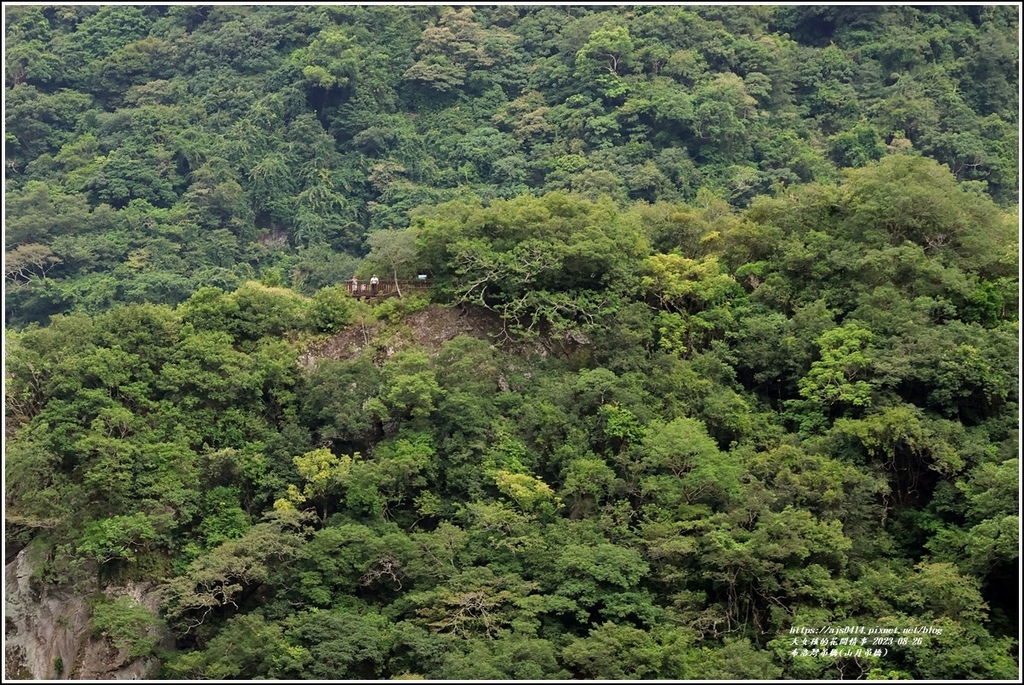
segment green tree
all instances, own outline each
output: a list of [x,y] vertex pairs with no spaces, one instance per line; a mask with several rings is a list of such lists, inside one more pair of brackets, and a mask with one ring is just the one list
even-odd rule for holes
[[385,269],[391,273],[396,291],[401,298],[402,296],[399,280],[399,275],[406,279],[417,275],[416,263],[417,259],[416,243],[418,238],[418,231],[413,228],[403,230],[379,230],[369,233],[367,237],[367,243],[370,247],[370,252],[366,259],[377,268]]
[[562,650],[562,658],[578,677],[585,678],[641,679],[657,678],[662,669],[662,649],[649,634],[634,627],[605,622],[592,629],[587,637],[576,639]]
[[145,551],[157,536],[151,518],[143,514],[117,516],[92,523],[83,531],[80,552],[94,558],[102,564],[113,561],[126,561],[131,562],[136,560],[138,552]]
[[281,511],[293,511],[298,506],[310,501],[319,506],[321,521],[326,522],[330,513],[330,501],[349,483],[354,462],[359,459],[360,454],[336,456],[328,449],[320,448],[293,458],[298,474],[304,482],[301,488],[293,484],[289,485],[286,498],[281,498],[275,502],[275,509]]
[[352,301],[347,290],[341,286],[329,286],[319,290],[314,296],[309,309],[310,322],[316,330],[331,333],[338,332],[347,326],[352,318]]
[[627,28],[623,26],[615,26],[594,31],[584,45],[575,55],[575,77],[579,79],[593,80],[599,90],[606,98],[614,99],[624,94],[628,88],[621,77],[632,71],[634,56],[634,44]]
[[159,620],[153,611],[146,606],[133,602],[129,596],[121,596],[111,601],[105,597],[91,609],[90,626],[95,634],[108,638],[117,649],[126,651],[129,658],[137,658],[149,655],[157,644],[158,638],[153,629],[159,625]]
[[[301,537],[295,533],[295,523],[301,524],[302,519],[298,515],[290,517],[285,516],[255,525],[240,538],[226,542],[191,562],[183,573],[169,580],[165,585],[165,614],[173,628],[184,634],[204,624],[210,613],[230,605],[237,608],[242,593],[266,582],[274,565],[284,563],[293,558],[302,545]],[[186,663],[203,659],[200,652],[186,656]]]
[[305,612],[296,616],[287,632],[289,638],[299,643],[308,654],[310,661],[304,665],[303,674],[313,678],[335,679],[342,675],[356,679],[374,679],[382,676],[389,655],[392,627],[388,620],[377,614],[362,615],[338,610],[329,612],[315,611]]
[[821,359],[812,363],[810,371],[799,383],[801,396],[829,405],[838,403],[855,407],[871,406],[873,387],[869,380],[864,380],[870,370],[871,358],[865,349],[873,339],[872,332],[855,324],[848,324],[826,331],[818,340]]
[[218,679],[237,678],[241,679],[291,677],[301,674],[311,661],[311,655],[305,648],[291,644],[284,635],[282,626],[273,622],[268,622],[257,614],[243,614],[230,618],[224,628],[202,649],[179,655],[165,665],[166,672],[173,677]]

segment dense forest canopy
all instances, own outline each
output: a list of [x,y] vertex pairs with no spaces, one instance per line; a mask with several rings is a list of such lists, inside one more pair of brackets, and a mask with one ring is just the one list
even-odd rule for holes
[[[460,679],[611,678],[1016,678],[1019,673],[1019,242],[1019,8],[1015,6],[199,6],[5,6],[6,534],[37,561],[36,585],[93,595],[92,630],[132,656],[157,655],[165,678]],[[354,275],[397,280],[429,274],[431,289],[376,301],[355,300],[342,285]],[[792,631],[825,626],[885,629],[893,642],[813,642]],[[164,599],[157,613],[116,593],[128,581],[156,582]],[[146,627],[169,629],[176,645],[159,644]]]
[[1005,208],[1018,198],[1018,22],[1012,6],[868,7],[708,7],[172,6],[11,6],[6,12],[6,320],[17,326],[75,310],[96,314],[117,303],[179,303],[204,285],[230,289],[271,272],[307,295],[344,277],[366,251],[368,231],[407,228],[411,208],[470,197],[486,202],[560,190],[618,202],[696,203],[699,191],[742,209],[755,197],[805,183],[835,184],[843,168],[864,166],[892,152],[930,157]]

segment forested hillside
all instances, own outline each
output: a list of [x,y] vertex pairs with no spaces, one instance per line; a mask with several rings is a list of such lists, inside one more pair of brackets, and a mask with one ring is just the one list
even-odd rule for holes
[[[5,538],[35,559],[34,588],[90,597],[90,631],[131,657],[157,656],[163,678],[460,679],[1018,678],[1019,670],[1018,7],[117,6],[6,7]],[[374,273],[387,280],[429,275],[430,289],[381,300],[356,300],[342,284]],[[142,580],[161,589],[159,613],[115,589]],[[174,648],[152,638],[156,624],[172,631]]]

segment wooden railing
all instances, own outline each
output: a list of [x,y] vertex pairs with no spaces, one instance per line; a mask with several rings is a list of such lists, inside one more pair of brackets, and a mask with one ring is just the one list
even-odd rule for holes
[[414,280],[399,280],[396,287],[395,280],[382,280],[375,284],[365,281],[359,281],[355,283],[347,281],[345,286],[349,293],[358,298],[382,298],[409,292],[425,290],[429,287],[429,279],[418,279]]

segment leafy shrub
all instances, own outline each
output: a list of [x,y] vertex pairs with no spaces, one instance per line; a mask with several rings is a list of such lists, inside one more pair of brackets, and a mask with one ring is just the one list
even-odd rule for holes
[[309,311],[309,324],[317,331],[329,333],[334,333],[346,327],[352,319],[353,313],[353,299],[343,286],[330,286],[320,289],[313,298]]
[[127,650],[129,658],[138,658],[150,654],[159,639],[155,636],[146,634],[157,624],[157,619],[152,610],[145,606],[135,602],[129,597],[123,596],[113,600],[105,597],[93,607],[90,626],[95,636],[108,638],[118,650]]

